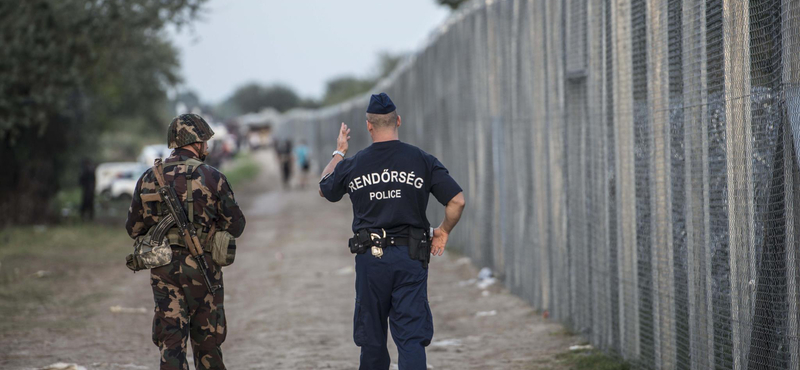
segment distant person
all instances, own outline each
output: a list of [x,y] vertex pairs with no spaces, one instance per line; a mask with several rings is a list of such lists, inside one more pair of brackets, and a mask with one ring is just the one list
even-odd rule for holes
[[[319,193],[331,202],[337,202],[347,193],[353,207],[352,231],[356,234],[350,240],[350,251],[355,254],[356,272],[356,292],[353,336],[355,344],[361,348],[360,370],[388,370],[390,366],[387,338],[389,326],[399,354],[398,365],[400,370],[427,370],[425,347],[429,345],[433,336],[433,323],[427,296],[428,263],[431,255],[442,255],[450,233],[461,217],[465,204],[462,190],[438,159],[418,148],[400,141],[398,133],[401,121],[393,103],[385,93],[371,96],[366,115],[366,125],[373,143],[350,158],[346,158],[350,129],[342,123],[332,159],[322,172]],[[431,231],[426,212],[430,193],[445,207],[444,218],[439,227]]]
[[82,199],[80,209],[80,215],[85,220],[93,220],[94,214],[94,202],[96,182],[95,167],[89,159],[83,159],[81,166],[81,170],[79,178],[79,183],[82,193]]
[[276,149],[278,154],[278,158],[281,171],[283,187],[285,189],[289,189],[292,172],[292,158],[293,146],[291,141],[292,140],[288,139],[284,141],[278,141],[276,145]]
[[[196,258],[204,258],[209,266],[208,277],[210,283],[219,287],[214,295],[209,289],[194,257],[174,224],[166,233],[172,252],[171,260],[164,265],[150,269],[150,279],[155,302],[155,315],[152,328],[152,340],[160,350],[160,370],[188,370],[186,342],[190,339],[196,369],[225,369],[220,345],[226,340],[227,330],[223,303],[225,295],[222,270],[209,251],[210,241],[223,230],[235,238],[241,235],[245,227],[245,219],[235,199],[234,194],[225,176],[216,169],[204,163],[208,152],[207,142],[215,133],[201,116],[194,114],[183,114],[173,119],[168,129],[168,143],[173,152],[163,163],[163,177],[165,184],[159,184],[153,168],[148,169],[137,182],[126,222],[126,230],[132,238],[141,237],[170,225],[161,225],[172,217],[165,217],[167,206],[157,194],[159,185],[167,185],[173,188],[177,196],[185,205],[179,210],[186,213],[188,222],[194,224],[203,248],[207,253],[198,253]],[[236,246],[231,241],[227,251],[230,257]]]
[[308,173],[310,168],[309,148],[308,147],[305,140],[301,140],[299,145],[295,149],[294,155],[297,164],[300,170],[300,176],[299,180],[301,189],[305,188],[307,184]]

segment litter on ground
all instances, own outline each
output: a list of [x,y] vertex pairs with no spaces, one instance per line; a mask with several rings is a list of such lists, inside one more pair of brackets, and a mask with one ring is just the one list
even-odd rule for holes
[[572,351],[590,350],[593,349],[592,345],[574,345],[569,347],[569,350]]
[[46,277],[47,276],[51,275],[51,272],[43,270],[40,270],[33,274],[32,275],[38,278]]
[[73,363],[73,364],[58,362],[41,368],[41,370],[87,370],[86,367],[81,366]]
[[486,289],[490,286],[496,283],[496,279],[492,277],[491,277],[484,279],[477,282],[476,286],[480,289]]
[[469,280],[459,281],[458,285],[461,287],[471,285],[476,283],[477,281],[477,279],[467,279]]
[[139,314],[145,314],[148,312],[146,308],[142,307],[137,308],[133,308],[118,306],[111,306],[109,310],[113,313]]
[[478,288],[483,290],[494,284],[497,280],[493,277],[493,273],[491,269],[486,266],[479,271],[477,279],[478,281],[476,285]]
[[493,316],[497,315],[497,311],[496,310],[493,310],[489,311],[483,311],[477,312],[475,316],[478,317],[482,317]]
[[432,346],[441,347],[460,346],[463,340],[459,339],[444,339],[446,340],[441,340],[432,342],[430,345]]
[[351,266],[346,266],[348,267],[344,267],[336,271],[336,275],[349,275],[354,273],[355,271],[353,267]]

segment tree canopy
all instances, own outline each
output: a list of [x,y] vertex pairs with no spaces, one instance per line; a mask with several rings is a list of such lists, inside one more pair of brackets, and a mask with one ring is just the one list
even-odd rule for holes
[[387,77],[398,65],[402,59],[402,55],[397,55],[386,52],[383,52],[378,55],[377,69],[372,76],[364,77],[358,77],[347,75],[334,78],[330,80],[326,83],[326,91],[322,99],[322,105],[331,105],[339,103],[359,94],[366,93],[378,83],[383,78]]
[[240,113],[250,113],[257,112],[265,108],[270,107],[282,112],[286,111],[299,105],[300,99],[293,89],[283,85],[277,84],[269,86],[263,86],[257,83],[250,83],[238,88],[228,100],[232,104],[237,108]]
[[120,127],[132,117],[139,117],[154,129],[160,129],[164,124],[166,90],[180,81],[177,52],[164,35],[166,25],[185,25],[197,16],[205,0],[158,1],[154,0],[28,0],[0,2],[0,36],[3,46],[0,50],[0,155],[4,160],[5,176],[0,177],[0,225],[13,219],[19,222],[37,222],[49,213],[48,202],[63,183],[74,181],[80,159],[94,156],[98,151],[94,144],[101,133]]
[[465,3],[469,0],[436,0],[436,2],[440,5],[446,6],[450,8],[451,10],[455,10],[464,3]]

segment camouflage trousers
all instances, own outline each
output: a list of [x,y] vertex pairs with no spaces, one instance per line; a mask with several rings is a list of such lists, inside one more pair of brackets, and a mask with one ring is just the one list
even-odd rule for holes
[[[225,369],[220,346],[226,338],[226,324],[223,303],[225,289],[219,289],[214,296],[208,291],[196,262],[186,249],[173,247],[173,259],[171,263],[151,270],[151,281],[155,304],[155,313],[153,323],[153,342],[159,347],[161,355],[160,370],[189,370],[186,356],[187,348],[187,337],[191,340],[195,369]],[[222,287],[222,271],[207,252],[204,256],[208,264],[211,283],[218,282]]]

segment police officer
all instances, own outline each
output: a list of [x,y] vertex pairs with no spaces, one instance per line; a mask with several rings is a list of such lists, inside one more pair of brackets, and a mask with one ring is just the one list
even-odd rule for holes
[[[450,233],[460,218],[465,202],[462,190],[438,159],[416,147],[399,141],[398,130],[402,122],[392,101],[385,93],[371,96],[367,112],[367,128],[374,143],[346,159],[350,129],[342,122],[334,156],[321,174],[320,195],[332,202],[339,201],[347,192],[352,203],[354,216],[352,228],[355,235],[350,241],[351,252],[356,253],[356,298],[354,318],[354,341],[361,349],[360,369],[389,369],[390,360],[387,348],[387,317],[399,355],[398,365],[401,370],[426,369],[425,347],[430,343],[433,335],[433,322],[427,298],[427,269],[430,255],[442,255]],[[446,208],[444,221],[432,233],[425,212],[430,193]]]
[[[160,369],[187,370],[186,349],[186,338],[191,339],[196,369],[225,369],[220,346],[225,339],[227,332],[223,303],[224,289],[218,289],[214,295],[208,289],[195,261],[179,236],[177,228],[173,227],[167,234],[173,251],[172,263],[151,270],[151,282],[155,303],[152,340],[161,351]],[[234,194],[225,176],[216,169],[203,163],[207,153],[207,142],[215,133],[201,116],[194,114],[184,114],[175,118],[168,127],[168,143],[173,152],[164,162],[164,180],[173,187],[187,212],[187,216],[200,234],[199,240],[206,242],[212,229],[228,231],[233,237],[239,237],[245,228],[245,219],[234,198]],[[133,238],[146,234],[168,211],[156,201],[142,202],[142,194],[156,193],[156,179],[152,168],[142,175],[136,186],[126,225],[129,235]],[[210,253],[203,253],[209,267],[208,274],[212,284],[223,286],[221,268],[213,260]]]

